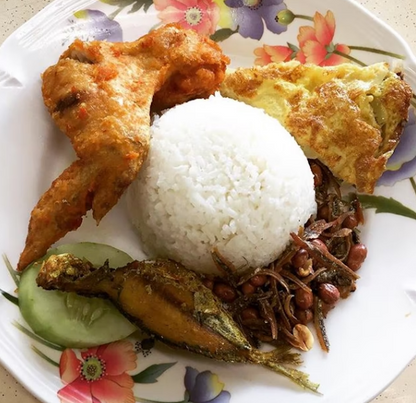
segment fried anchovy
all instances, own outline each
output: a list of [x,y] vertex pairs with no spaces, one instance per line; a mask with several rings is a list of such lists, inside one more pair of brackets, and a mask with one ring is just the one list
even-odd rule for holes
[[323,250],[315,245],[311,242],[301,239],[296,233],[291,233],[291,236],[295,243],[299,246],[306,249],[309,253],[309,254],[323,265],[329,269],[333,269],[338,270],[346,275],[347,277],[355,280],[360,277],[352,270],[338,259],[332,255],[327,251]]

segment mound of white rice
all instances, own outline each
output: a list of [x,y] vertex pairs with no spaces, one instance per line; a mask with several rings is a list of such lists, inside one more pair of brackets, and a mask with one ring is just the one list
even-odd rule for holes
[[207,100],[195,100],[169,110],[153,123],[150,154],[136,181],[130,187],[128,194],[128,206],[131,219],[138,231],[145,252],[151,257],[171,258],[196,271],[219,273],[212,260],[211,253],[213,246],[239,270],[267,265],[278,257],[290,240],[290,232],[297,232],[300,225],[304,224],[316,209],[313,177],[306,158],[292,136],[275,120],[261,110],[230,99],[214,96]]

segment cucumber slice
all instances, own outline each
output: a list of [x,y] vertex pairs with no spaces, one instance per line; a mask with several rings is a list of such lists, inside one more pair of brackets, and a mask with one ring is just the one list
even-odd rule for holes
[[36,285],[36,278],[41,266],[42,261],[53,254],[70,253],[80,258],[85,258],[96,266],[101,266],[108,259],[111,267],[121,267],[132,261],[131,257],[125,253],[113,247],[106,245],[86,242],[82,243],[63,245],[50,250],[44,257],[27,268],[22,274],[19,286],[19,305],[22,316],[35,333],[46,340],[64,347],[79,348],[85,348],[104,344],[125,338],[137,330],[110,302],[102,299],[82,297],[74,293],[66,293],[58,291],[46,291]]

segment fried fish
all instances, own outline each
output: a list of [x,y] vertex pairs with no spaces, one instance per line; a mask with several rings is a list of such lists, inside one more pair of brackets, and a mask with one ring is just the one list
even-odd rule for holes
[[87,261],[68,254],[50,256],[43,264],[37,278],[38,285],[48,290],[58,290],[68,292],[75,292],[88,297],[107,297],[129,319],[144,331],[153,335],[158,339],[171,347],[183,349],[215,359],[228,362],[240,362],[260,365],[287,377],[302,387],[316,392],[319,386],[308,380],[308,375],[287,365],[297,365],[301,363],[299,354],[291,352],[289,346],[281,346],[270,352],[261,352],[253,347],[227,311],[222,307],[221,303],[209,288],[205,287],[199,275],[172,261],[166,260],[131,262],[127,266],[113,269],[105,265],[100,268],[95,268]]
[[372,193],[377,181],[384,171],[386,163],[397,145],[407,119],[412,93],[410,86],[396,74],[390,70],[386,63],[375,64],[367,67],[361,67],[351,64],[345,64],[334,67],[321,67],[313,65],[303,65],[296,61],[249,68],[241,68],[227,74],[220,88],[222,95],[263,109],[277,120],[292,134],[307,156],[321,160],[337,177],[356,186],[358,191]]

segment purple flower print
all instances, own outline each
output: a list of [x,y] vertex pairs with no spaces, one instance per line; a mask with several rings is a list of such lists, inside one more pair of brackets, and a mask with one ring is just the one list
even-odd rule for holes
[[91,37],[96,40],[106,40],[110,42],[119,42],[123,40],[122,28],[118,22],[109,18],[105,13],[97,10],[85,9],[74,13],[74,17],[76,18],[76,23],[82,25],[83,31],[88,32]]
[[378,182],[377,185],[391,186],[401,180],[410,178],[416,175],[416,121],[415,110],[411,107],[409,114],[409,119],[406,127],[401,137],[400,141],[393,154],[388,161],[386,170]]
[[250,38],[260,40],[264,32],[264,22],[266,25],[267,29],[276,34],[279,34],[287,30],[287,25],[283,25],[277,22],[277,14],[281,11],[286,9],[286,4],[281,0],[225,0],[225,4],[232,9],[232,14],[234,22],[239,28],[238,32],[245,38]]
[[191,367],[186,367],[185,382],[186,394],[185,401],[191,403],[229,403],[231,396],[229,392],[223,390],[224,384],[220,382],[217,375],[209,371],[199,372],[195,369]]

